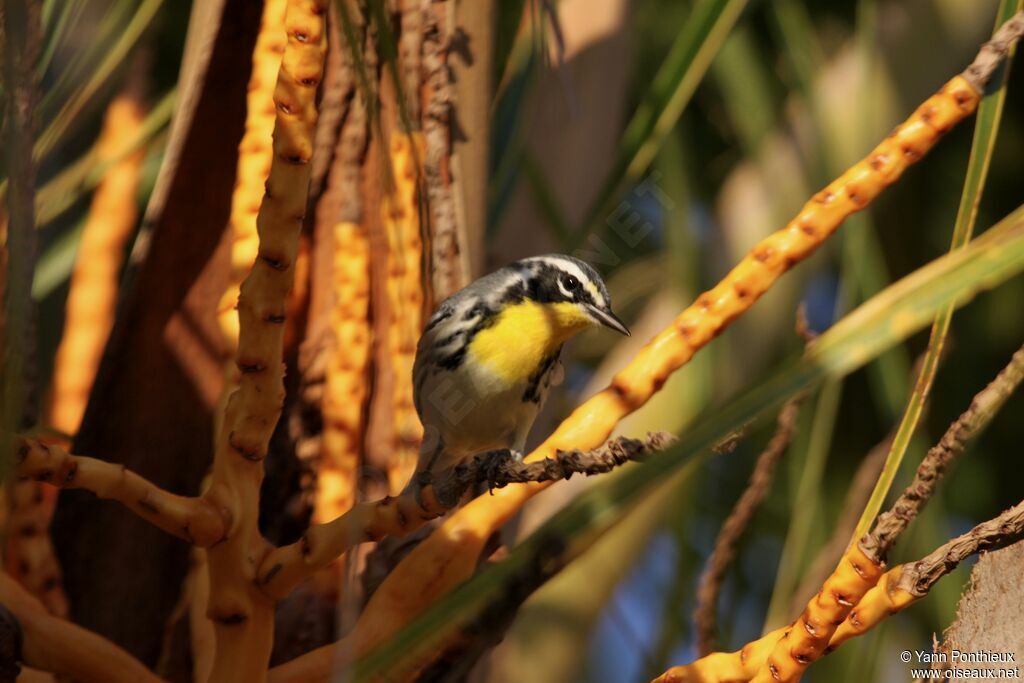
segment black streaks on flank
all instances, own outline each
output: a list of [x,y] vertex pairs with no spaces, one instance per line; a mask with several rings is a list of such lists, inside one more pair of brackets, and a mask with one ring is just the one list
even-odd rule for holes
[[527,388],[523,395],[522,401],[539,404],[543,396],[543,389],[546,389],[549,375],[558,361],[561,350],[560,346],[554,351],[545,357],[539,366],[530,377]]
[[442,349],[451,344],[457,342],[457,348],[452,352],[439,358],[436,363],[438,367],[448,370],[455,370],[462,364],[472,341],[479,332],[496,324],[499,317],[498,313],[484,304],[480,303],[471,309],[470,313],[477,311],[474,315],[465,316],[466,321],[471,320],[479,315],[477,322],[471,326],[454,333],[437,345],[436,349]]
[[453,315],[454,311],[453,307],[442,305],[431,318],[424,329],[422,334],[425,334],[430,331],[442,322],[448,319]]

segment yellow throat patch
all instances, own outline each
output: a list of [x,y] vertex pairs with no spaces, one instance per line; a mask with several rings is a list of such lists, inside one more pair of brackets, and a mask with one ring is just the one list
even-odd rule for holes
[[574,303],[555,303],[541,304],[529,300],[506,307],[499,315],[494,324],[476,334],[469,346],[469,359],[487,368],[496,375],[510,384],[527,381],[547,357],[572,336],[593,322]]

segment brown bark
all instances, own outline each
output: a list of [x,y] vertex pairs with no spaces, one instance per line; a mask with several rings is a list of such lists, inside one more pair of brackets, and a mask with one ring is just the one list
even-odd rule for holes
[[[1003,549],[983,554],[971,572],[970,582],[962,594],[953,623],[946,629],[940,651],[987,652],[1013,653],[1017,662],[1024,662],[1024,591],[1020,590],[1024,582],[1024,542],[1018,542]],[[955,663],[951,665],[942,668],[957,668]]]

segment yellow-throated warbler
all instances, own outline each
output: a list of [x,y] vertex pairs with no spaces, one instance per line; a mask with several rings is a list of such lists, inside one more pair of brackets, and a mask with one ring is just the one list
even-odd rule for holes
[[598,273],[589,265],[571,256],[555,254],[522,259],[479,279],[445,300],[428,322],[418,345],[413,374],[415,405],[424,427],[424,438],[412,486],[426,484],[431,478],[478,454],[506,449],[521,458],[526,438],[552,384],[558,383],[560,349],[570,337],[590,326],[602,325],[629,336],[625,324],[612,312],[607,288]]

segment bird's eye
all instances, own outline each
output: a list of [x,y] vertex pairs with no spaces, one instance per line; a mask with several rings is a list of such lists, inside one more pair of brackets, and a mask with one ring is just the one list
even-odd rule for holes
[[580,284],[578,279],[571,275],[568,275],[563,278],[563,284],[568,291],[573,291],[579,288]]

